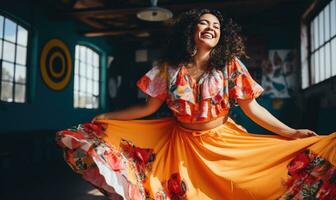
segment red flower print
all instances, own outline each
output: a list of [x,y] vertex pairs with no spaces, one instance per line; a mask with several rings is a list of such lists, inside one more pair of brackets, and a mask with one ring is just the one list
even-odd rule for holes
[[153,155],[153,150],[151,149],[144,149],[136,147],[134,150],[134,157],[135,159],[143,164],[148,164],[146,163],[154,161],[155,157],[154,153]]
[[178,200],[185,199],[186,193],[186,185],[185,183],[181,178],[179,174],[180,173],[173,173],[168,181],[168,190],[170,194],[172,200]]
[[122,143],[121,141],[120,146],[123,152],[126,156],[127,157],[133,160],[137,169],[137,170],[142,177],[142,179],[145,179],[146,174],[150,169],[150,163],[154,161],[155,159],[155,154],[154,154],[152,149],[142,148],[137,147],[130,142],[126,140],[122,140]]
[[100,137],[104,134],[105,129],[103,125],[102,124],[94,123],[86,123],[82,124],[82,125],[85,131],[89,134],[94,134],[95,136]]
[[286,181],[285,186],[287,187],[287,191],[278,199],[283,200],[291,199],[300,200],[307,199],[308,196],[309,199],[330,200],[335,200],[336,192],[336,167],[334,166],[328,161],[314,153],[307,150],[297,155],[288,166],[288,173],[291,177]]
[[154,154],[152,149],[144,148],[140,148],[133,145],[127,141],[124,140],[120,145],[124,152],[138,164],[143,165],[145,165],[149,163],[154,161],[155,157],[155,154]]
[[331,167],[332,166],[328,163],[325,163],[325,164],[317,166],[315,166],[311,173],[312,176],[316,177],[320,177],[325,175]]
[[124,167],[122,160],[121,155],[116,154],[116,152],[109,151],[111,152],[105,152],[104,154],[104,158],[107,159],[106,161],[111,168],[112,169],[115,171],[119,171],[125,168]]
[[296,158],[289,163],[288,168],[288,172],[291,176],[300,178],[306,175],[305,170],[305,169],[308,165],[310,162],[309,154],[307,152],[303,152],[299,154],[298,154]]

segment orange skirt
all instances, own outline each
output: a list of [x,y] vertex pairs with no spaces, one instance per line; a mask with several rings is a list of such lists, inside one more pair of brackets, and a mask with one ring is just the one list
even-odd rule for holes
[[230,118],[221,126],[204,131],[194,131],[180,127],[173,118],[163,118],[152,120],[132,120],[128,121],[110,120],[101,120],[94,124],[90,123],[83,124],[57,133],[57,142],[64,149],[66,162],[78,173],[108,196],[117,195],[127,199],[182,199],[249,200],[304,199],[308,197],[319,199],[335,199],[336,195],[336,132],[326,136],[317,136],[301,139],[292,140],[276,135],[264,135],[248,133],[242,126],[238,125]]

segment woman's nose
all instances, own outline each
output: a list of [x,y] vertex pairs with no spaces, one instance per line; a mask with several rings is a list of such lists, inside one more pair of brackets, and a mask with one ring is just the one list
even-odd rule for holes
[[206,28],[207,31],[214,31],[214,27],[210,25],[209,24]]

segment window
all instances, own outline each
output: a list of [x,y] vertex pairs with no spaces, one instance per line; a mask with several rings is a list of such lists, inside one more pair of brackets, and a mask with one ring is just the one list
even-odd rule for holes
[[[318,13],[306,24],[310,27],[306,29],[309,31],[309,47],[308,54],[310,73],[305,72],[306,75],[302,77],[303,81],[302,86],[304,88],[321,82],[327,79],[336,75],[336,10],[336,0],[332,0]],[[309,78],[309,83],[305,79]],[[310,77],[304,77],[308,75]]]
[[99,54],[92,49],[86,46],[80,45],[76,45],[75,52],[75,60],[74,95],[74,108],[86,108],[90,109],[99,107],[99,98],[100,72],[99,67],[100,69],[100,58]]
[[0,74],[1,78],[0,95],[0,100],[6,102],[11,102],[22,103],[26,102],[26,94],[27,60],[28,31],[26,29],[10,19],[0,15]]

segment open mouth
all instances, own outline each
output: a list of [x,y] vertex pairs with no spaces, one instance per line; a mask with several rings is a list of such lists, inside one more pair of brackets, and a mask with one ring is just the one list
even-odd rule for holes
[[201,32],[201,37],[207,39],[211,39],[215,38],[215,35],[212,33],[207,31],[202,33]]

